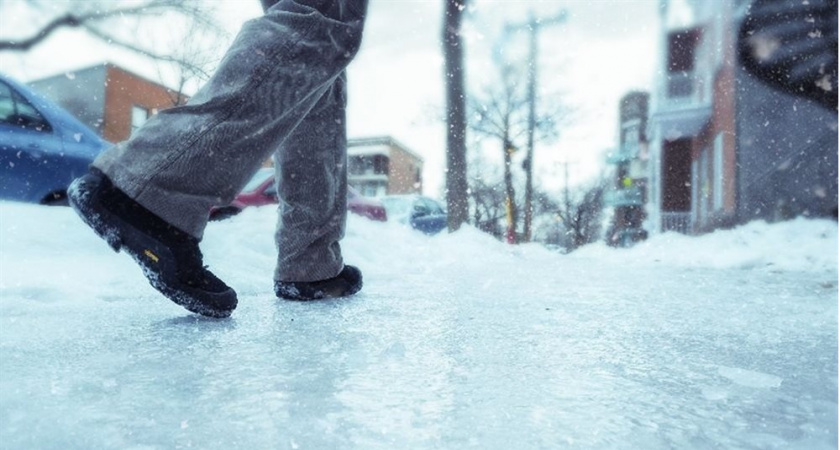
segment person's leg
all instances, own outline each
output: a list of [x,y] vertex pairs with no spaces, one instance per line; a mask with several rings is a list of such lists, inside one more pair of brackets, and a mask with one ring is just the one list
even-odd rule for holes
[[275,290],[279,297],[301,300],[351,295],[361,288],[361,275],[357,269],[350,267],[345,270],[339,242],[344,234],[347,212],[347,169],[345,113],[346,101],[346,77],[342,74],[277,151],[275,157],[280,205],[276,239],[279,257],[275,275]]
[[[366,5],[365,0],[344,2],[295,0],[277,2],[263,17],[247,22],[212,78],[185,106],[168,109],[153,117],[127,141],[102,154],[94,163],[119,189],[164,220],[197,238],[201,238],[211,206],[228,203],[241,189],[255,171],[289,135],[308,112],[331,87],[359,48]],[[335,129],[343,128],[343,124],[334,124]]]
[[360,46],[366,0],[335,2],[328,0],[282,0],[271,8],[264,17],[247,22],[212,78],[186,106],[169,109],[152,118],[128,141],[104,153],[95,161],[92,173],[76,181],[69,191],[71,204],[88,224],[116,250],[124,249],[139,262],[151,284],[172,300],[192,311],[215,316],[228,316],[236,305],[235,293],[203,267],[198,246],[212,205],[229,202],[261,164],[288,137],[298,124],[333,85]]

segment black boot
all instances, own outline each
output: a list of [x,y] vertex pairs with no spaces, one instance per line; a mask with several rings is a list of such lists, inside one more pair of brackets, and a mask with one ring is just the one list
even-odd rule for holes
[[124,250],[135,259],[152,286],[172,301],[193,312],[212,317],[229,317],[237,304],[236,293],[222,281],[205,268],[199,246],[199,240],[169,224],[136,202],[114,186],[108,178],[96,169],[92,169],[90,173],[75,180],[68,189],[69,203],[87,224],[116,251]]
[[298,300],[302,301],[332,298],[349,296],[358,292],[362,287],[362,276],[360,270],[356,267],[347,265],[336,277],[324,280],[311,282],[291,282],[275,281],[275,292],[278,297],[290,300]]

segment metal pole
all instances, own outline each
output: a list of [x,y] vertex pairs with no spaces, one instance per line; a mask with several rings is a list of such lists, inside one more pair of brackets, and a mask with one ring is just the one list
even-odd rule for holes
[[537,46],[537,37],[539,25],[532,11],[529,14],[529,54],[528,73],[529,77],[528,92],[529,111],[528,118],[527,153],[525,162],[526,177],[524,223],[524,242],[531,242],[531,236],[533,185],[533,167],[534,145],[534,137],[536,122],[535,116],[536,112]]
[[530,242],[532,237],[533,195],[534,140],[534,136],[536,124],[536,102],[538,51],[538,35],[541,25],[554,25],[563,23],[566,19],[566,11],[562,10],[557,16],[546,20],[539,20],[534,16],[533,11],[529,12],[529,17],[527,25],[529,29],[529,75],[528,96],[529,106],[527,152],[525,163],[526,178],[524,215],[524,234],[523,238],[525,242]]

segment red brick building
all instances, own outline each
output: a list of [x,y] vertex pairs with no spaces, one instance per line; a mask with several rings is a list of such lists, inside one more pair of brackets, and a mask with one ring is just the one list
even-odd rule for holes
[[[774,89],[747,73],[739,61],[736,49],[739,27],[748,15],[751,2],[744,0],[659,0],[661,18],[659,68],[651,99],[649,127],[650,159],[647,205],[647,229],[652,232],[676,231],[686,233],[700,233],[757,219],[780,220],[800,215],[814,217],[836,217],[838,143],[837,112],[825,109],[815,102]],[[780,7],[808,8],[808,2],[780,2]]]
[[33,88],[65,108],[107,140],[116,143],[127,139],[136,128],[157,112],[186,102],[187,97],[162,85],[109,63],[104,64],[62,74],[29,83]]
[[422,179],[423,159],[404,145],[389,136],[378,137],[350,139],[348,143],[348,183],[364,195],[373,197],[396,194],[422,194]]

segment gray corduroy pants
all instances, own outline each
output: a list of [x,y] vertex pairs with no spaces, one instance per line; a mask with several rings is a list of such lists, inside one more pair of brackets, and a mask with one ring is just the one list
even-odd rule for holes
[[344,71],[360,46],[368,0],[282,0],[270,8],[263,17],[246,22],[214,75],[185,106],[170,108],[152,117],[128,140],[102,153],[94,163],[122,191],[164,220],[197,238],[202,238],[211,206],[228,204],[269,156],[274,155],[280,203],[276,240],[279,255],[275,278],[282,281],[316,281],[336,276],[344,268],[339,241],[343,237],[346,218],[346,81]]

